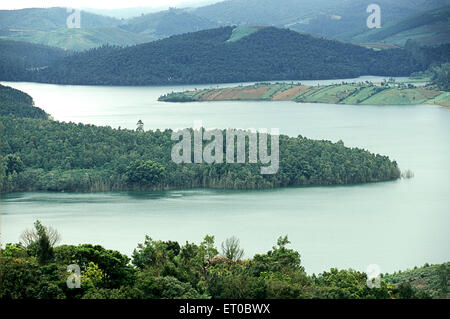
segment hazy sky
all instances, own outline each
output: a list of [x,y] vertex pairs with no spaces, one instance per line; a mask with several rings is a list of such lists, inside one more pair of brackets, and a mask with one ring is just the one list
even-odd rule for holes
[[187,5],[199,5],[216,2],[220,2],[222,0],[122,0],[118,1],[106,0],[13,0],[15,1],[2,0],[0,4],[0,9],[17,9],[35,7],[51,7],[94,8],[109,9],[135,7],[161,7]]

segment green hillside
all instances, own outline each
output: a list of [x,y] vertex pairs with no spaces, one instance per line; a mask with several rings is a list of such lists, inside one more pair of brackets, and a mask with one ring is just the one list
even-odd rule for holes
[[101,46],[105,44],[123,46],[133,45],[148,42],[177,34],[202,30],[217,27],[217,23],[190,13],[186,10],[173,9],[145,15],[130,19],[122,20],[81,11],[80,23],[82,28],[67,28],[66,19],[71,14],[66,12],[66,8],[6,10],[0,11],[0,38],[24,41],[58,47],[66,50],[81,51]]
[[426,12],[406,18],[397,22],[388,23],[379,29],[374,29],[358,34],[351,36],[351,40],[355,42],[379,42],[404,46],[408,40],[413,40],[423,45],[432,45],[450,42],[450,5],[443,8]]
[[[67,27],[67,17],[71,14],[68,13],[66,8],[58,7],[52,8],[30,8],[18,10],[0,10],[0,30],[7,30],[11,29],[15,31],[25,30],[28,31],[49,31]],[[81,11],[80,21],[83,28],[100,27],[110,27],[120,25],[120,20],[113,18]]]
[[259,29],[256,27],[236,27],[238,28],[233,29],[232,34],[228,42],[235,42],[252,34],[258,31]]
[[[237,37],[232,38],[231,42],[253,30],[252,26],[272,26],[292,29],[296,31],[349,41],[364,42],[385,42],[385,45],[403,45],[407,39],[416,39],[425,44],[432,44],[448,42],[448,11],[432,13],[422,13],[427,10],[433,10],[450,4],[450,0],[418,0],[412,2],[408,0],[380,0],[376,3],[382,8],[382,29],[368,32],[366,26],[367,13],[366,9],[369,2],[365,0],[323,0],[309,1],[287,0],[228,0],[195,9],[171,9],[147,14],[127,19],[118,19],[81,11],[81,30],[67,30],[66,20],[70,13],[64,8],[34,8],[18,10],[0,10],[0,37],[49,45],[71,50],[80,51],[106,44],[124,46],[142,43],[164,38],[174,35],[232,25],[248,29],[238,29]],[[408,18],[407,22],[401,20]]]
[[12,36],[4,36],[0,38],[7,39],[11,39],[56,47],[66,50],[77,51],[81,51],[97,47],[108,44],[111,45],[125,46],[148,42],[156,40],[150,36],[146,36],[132,33],[116,27],[104,27],[102,28],[65,28],[49,31],[35,31],[17,32]]
[[81,28],[67,28],[67,19],[71,13],[65,8],[30,8],[19,10],[0,10],[0,39],[8,39],[18,41],[23,41],[57,47],[65,50],[80,51],[101,46],[106,44],[124,46],[147,42],[154,40],[155,38],[132,33],[118,27],[124,22],[122,20],[81,11],[80,20],[80,24]]
[[450,0],[380,0],[373,2],[366,0],[322,0],[310,1],[288,0],[228,0],[195,9],[193,13],[217,22],[223,25],[252,26],[266,26],[287,27],[297,31],[305,32],[334,38],[341,34],[363,29],[363,32],[367,30],[366,21],[369,15],[366,11],[369,4],[376,3],[382,8],[382,24],[398,21],[406,17],[442,7],[450,4]]
[[387,274],[382,277],[384,281],[397,285],[402,284],[408,284],[414,289],[423,291],[434,298],[448,298],[448,289],[450,282],[450,262],[445,262],[447,263],[432,265],[426,264],[422,267],[396,272],[392,274]]
[[174,35],[190,32],[194,32],[202,30],[216,28],[218,24],[205,18],[192,14],[186,10],[172,8],[168,10],[149,14],[127,20],[125,22],[121,27],[123,29],[133,33],[152,37],[160,39]]

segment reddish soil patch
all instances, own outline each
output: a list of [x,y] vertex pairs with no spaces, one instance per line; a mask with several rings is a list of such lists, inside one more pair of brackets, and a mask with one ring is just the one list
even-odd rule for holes
[[202,101],[215,101],[236,100],[240,99],[245,100],[252,100],[261,98],[265,94],[269,88],[269,86],[251,86],[242,88],[242,87],[222,89],[217,89],[204,94],[201,98]]
[[274,96],[273,96],[272,100],[276,101],[280,101],[289,100],[295,96],[303,92],[309,88],[309,86],[294,86],[294,87],[278,93]]
[[211,101],[215,100],[216,96],[217,97],[220,93],[221,95],[222,89],[217,89],[210,91],[202,95],[200,99],[202,101]]

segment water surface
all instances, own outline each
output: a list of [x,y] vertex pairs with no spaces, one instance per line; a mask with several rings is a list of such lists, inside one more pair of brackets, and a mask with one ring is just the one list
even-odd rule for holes
[[239,237],[247,257],[269,250],[278,236],[288,234],[293,247],[301,252],[303,264],[309,273],[322,271],[334,266],[364,270],[368,264],[378,264],[384,272],[449,260],[450,184],[450,111],[442,108],[424,105],[398,106],[364,106],[313,104],[302,104],[290,102],[228,102],[164,103],[156,101],[159,96],[168,92],[195,88],[195,86],[169,87],[104,87],[64,86],[28,83],[2,83],[28,92],[35,100],[37,105],[52,115],[57,120],[78,122],[134,129],[139,118],[143,121],[146,129],[192,127],[194,120],[201,120],[206,127],[279,128],[281,133],[293,136],[302,135],[313,139],[343,140],[347,146],[364,148],[390,157],[398,162],[401,169],[411,169],[415,175],[413,179],[365,185],[329,187],[291,188],[262,191],[185,190],[162,192],[122,192],[86,194],[36,192],[3,195],[1,201],[2,242],[16,242],[22,230],[28,227],[37,219],[58,229],[62,234],[63,243],[95,243],[130,254],[146,234],[155,239],[199,242],[207,234],[215,234],[218,244],[231,235]]

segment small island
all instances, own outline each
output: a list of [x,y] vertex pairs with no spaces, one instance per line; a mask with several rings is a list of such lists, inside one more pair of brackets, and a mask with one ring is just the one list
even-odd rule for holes
[[291,101],[303,103],[316,103],[362,105],[396,105],[429,104],[450,107],[450,93],[439,89],[437,85],[429,85],[418,87],[410,83],[397,83],[393,80],[376,83],[368,82],[350,83],[343,82],[339,84],[310,86],[299,83],[258,83],[251,85],[226,88],[214,88],[180,92],[173,92],[160,97],[158,101],[173,102],[219,101]]

